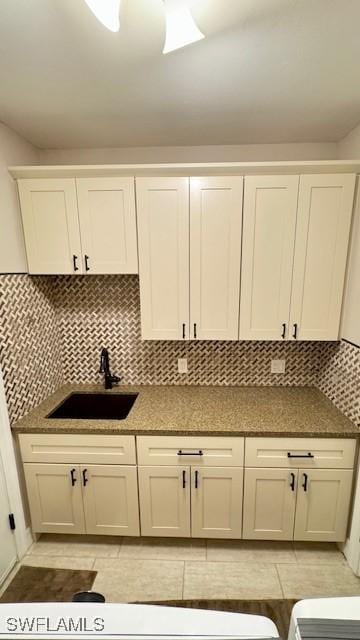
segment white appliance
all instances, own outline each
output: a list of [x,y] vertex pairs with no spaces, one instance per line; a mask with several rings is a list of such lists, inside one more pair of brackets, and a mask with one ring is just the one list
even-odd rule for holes
[[261,616],[149,605],[74,603],[36,604],[0,604],[0,639],[21,638],[56,640],[73,638],[111,640],[119,638],[126,640],[140,640],[195,639],[234,639],[265,640],[280,637],[273,621]]
[[314,618],[340,620],[360,620],[360,597],[343,597],[339,598],[323,598],[302,600],[296,603],[293,608],[291,617],[288,640],[299,640],[298,619],[303,618]]

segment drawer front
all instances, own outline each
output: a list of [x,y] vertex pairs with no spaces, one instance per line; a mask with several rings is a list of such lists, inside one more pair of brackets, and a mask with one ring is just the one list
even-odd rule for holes
[[206,466],[243,466],[244,456],[244,438],[221,437],[157,436],[137,436],[137,442],[138,464],[155,466],[160,465],[175,465],[182,466],[187,465]]
[[22,458],[23,462],[67,463],[122,464],[136,464],[135,436],[100,435],[46,434],[20,434],[19,439]]
[[318,438],[257,438],[246,438],[245,449],[245,467],[316,468],[353,468],[356,445],[356,439]]

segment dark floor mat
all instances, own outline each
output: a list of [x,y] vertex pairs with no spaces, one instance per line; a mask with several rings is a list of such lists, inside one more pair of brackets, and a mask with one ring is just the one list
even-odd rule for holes
[[71,602],[73,594],[79,591],[87,591],[91,589],[97,574],[97,571],[61,569],[49,568],[26,566],[22,566],[14,577],[2,596],[0,598],[0,603],[35,602]]

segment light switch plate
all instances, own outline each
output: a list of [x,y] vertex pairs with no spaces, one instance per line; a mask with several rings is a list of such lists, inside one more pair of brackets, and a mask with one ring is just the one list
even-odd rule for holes
[[285,359],[274,359],[272,360],[271,361],[271,373],[278,374],[284,374],[285,372],[285,366],[286,362]]
[[182,374],[184,374],[188,373],[188,369],[187,358],[178,358],[178,372]]

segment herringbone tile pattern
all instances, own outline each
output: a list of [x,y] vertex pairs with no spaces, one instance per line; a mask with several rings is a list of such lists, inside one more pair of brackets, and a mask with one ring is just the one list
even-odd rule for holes
[[0,363],[2,368],[10,420],[14,422],[24,415],[63,383],[60,336],[52,299],[53,291],[53,279],[46,277],[30,277],[26,275],[0,275]]
[[319,376],[317,385],[322,392],[348,417],[356,424],[360,427],[360,348],[343,341],[339,343],[328,343],[323,349],[321,358]]
[[[141,341],[139,289],[137,276],[93,276],[85,278],[66,276],[57,279],[56,304],[62,339],[63,369],[66,382],[95,382],[100,380],[98,373],[100,348],[104,345],[110,350],[112,368],[125,383],[148,384],[254,385],[313,385],[318,373],[321,347],[316,343],[244,342],[194,341],[190,342],[172,341]],[[286,375],[275,375],[270,373],[270,359],[286,357]],[[177,357],[187,357],[189,373],[183,376],[177,372]]]

